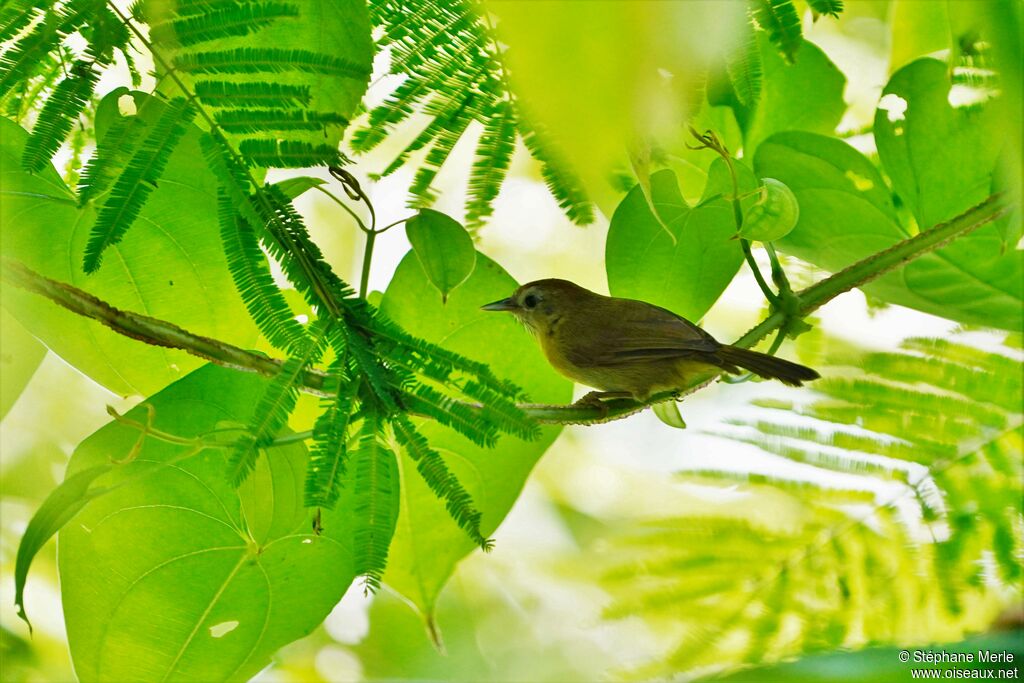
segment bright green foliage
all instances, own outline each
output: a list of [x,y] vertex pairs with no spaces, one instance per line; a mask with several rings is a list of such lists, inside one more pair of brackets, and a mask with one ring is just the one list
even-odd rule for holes
[[795,62],[803,42],[800,18],[792,0],[752,0],[752,14],[759,27],[764,30],[772,43],[779,51],[787,62],[791,64]]
[[139,141],[99,210],[84,252],[83,269],[86,273],[92,273],[99,268],[104,251],[120,241],[137,218],[164,171],[173,151],[189,126],[195,110],[183,99],[179,98],[170,102],[147,128],[147,136]]
[[[606,249],[606,265],[610,290],[613,295],[644,300],[669,309],[690,320],[699,321],[718,298],[740,267],[743,257],[738,241],[732,240],[737,230],[730,199],[733,195],[732,179],[723,160],[717,160],[713,165],[701,202],[695,207],[688,206],[682,197],[672,171],[661,171],[651,176],[653,203],[660,216],[655,218],[640,188],[634,188],[621,203],[612,218]],[[740,194],[756,189],[758,184],[750,170],[736,160]],[[751,197],[745,204],[750,205],[755,198]]]
[[5,416],[17,399],[39,366],[46,352],[46,348],[37,340],[4,308],[0,308],[0,346],[3,350],[0,360],[0,420]]
[[[85,289],[117,307],[169,320],[191,331],[247,347],[253,344],[257,335],[233,287],[217,236],[216,182],[204,164],[197,145],[198,129],[190,128],[170,158],[162,181],[153,191],[134,229],[108,252],[104,267],[94,275],[84,276],[78,265],[97,212],[90,204],[78,209],[76,198],[51,166],[36,176],[25,173],[20,166],[26,133],[15,124],[3,119],[0,123],[0,219],[3,226],[3,254],[43,274]],[[200,360],[183,353],[149,346],[116,334],[98,324],[54,306],[42,306],[35,296],[4,286],[5,307],[30,332],[64,360],[115,393],[149,395],[202,364]],[[147,98],[140,95],[136,101],[144,112]]]
[[352,484],[348,492],[347,507],[353,511],[356,521],[352,539],[356,573],[364,578],[366,591],[375,591],[379,589],[383,573],[388,561],[388,550],[395,528],[399,507],[399,478],[395,455],[381,440],[380,416],[371,408],[364,412],[362,424],[351,456]]
[[[909,236],[900,225],[890,192],[880,174],[868,160],[843,141],[813,134],[792,132],[775,135],[759,147],[753,162],[759,175],[777,178],[793,189],[800,206],[800,218],[795,230],[778,243],[781,249],[835,272],[860,259],[882,250]],[[1020,284],[1024,275],[1024,257],[1016,250],[1001,251],[1001,236],[994,226],[985,226],[936,252],[914,260],[899,271],[864,286],[866,291],[886,300],[967,323],[1017,330],[1021,326],[1022,294]],[[928,138],[935,147],[954,144],[948,137]],[[964,194],[950,188],[953,198],[957,203]],[[929,171],[921,179],[921,187],[928,187]],[[948,172],[954,178],[960,171],[952,166]],[[889,173],[893,177],[905,171],[898,169]]]
[[[552,370],[527,332],[508,316],[480,311],[480,305],[509,295],[518,285],[500,266],[479,253],[473,275],[442,304],[439,297],[424,298],[421,293],[430,286],[414,255],[409,253],[399,266],[385,294],[381,310],[411,333],[435,343],[442,341],[448,353],[462,353],[489,365],[498,375],[511,377],[530,394],[530,400],[548,403],[563,403],[571,397],[571,384]],[[450,485],[443,469],[416,464],[420,472],[414,475],[408,459],[400,459],[402,506],[385,578],[386,583],[412,601],[429,620],[438,596],[459,561],[478,545],[479,538],[471,538],[452,520],[453,515],[436,494]],[[533,441],[503,439],[493,448],[481,447],[471,435],[437,422],[415,417],[412,422],[442,459],[445,467],[472,498],[472,508],[480,512],[479,535],[486,539],[497,527],[518,496],[533,466],[558,434],[558,427],[545,427]],[[482,384],[476,388],[466,387],[482,397],[494,392]],[[441,476],[429,484],[423,479],[435,470]],[[456,373],[450,380],[465,385]]]
[[829,16],[833,18],[838,18],[839,14],[843,11],[844,5],[843,0],[807,0],[816,19],[821,16]]
[[324,329],[315,329],[303,348],[284,362],[279,372],[267,385],[258,402],[245,432],[236,442],[228,460],[229,476],[236,485],[241,484],[253,470],[260,450],[266,448],[285,426],[298,398],[299,388],[303,375],[309,367],[317,362],[322,354],[326,339]]
[[879,155],[896,193],[914,216],[919,228],[923,229],[949,219],[981,201],[993,192],[993,175],[1005,141],[999,132],[999,108],[992,102],[954,108],[949,101],[951,85],[947,65],[937,60],[925,58],[911,63],[894,74],[885,89],[875,117],[874,130]]
[[[247,680],[268,664],[276,649],[305,635],[324,619],[357,575],[352,543],[355,521],[351,509],[323,513],[320,535],[313,533],[310,514],[302,505],[302,472],[307,458],[301,444],[273,448],[273,458],[260,459],[253,474],[239,490],[227,480],[224,448],[197,450],[148,436],[136,458],[102,480],[113,490],[88,504],[60,534],[59,557],[64,611],[75,669],[82,680],[152,681],[173,680]],[[178,437],[193,439],[228,424],[246,424],[267,381],[255,376],[208,365],[147,400],[155,410],[155,427]],[[68,477],[127,455],[141,436],[136,428],[113,422],[82,443],[69,464]],[[147,411],[141,405],[126,417],[144,423]]]
[[[846,108],[843,96],[846,78],[819,47],[804,41],[800,48],[800,59],[794,64],[787,64],[770,45],[764,34],[760,34],[760,50],[763,73],[763,84],[760,99],[754,111],[738,109],[737,116],[744,131],[744,153],[749,160],[762,140],[778,131],[801,130],[825,134],[833,133]],[[804,96],[808,92],[814,92],[815,96],[809,100]]]
[[22,34],[20,39],[0,56],[0,98],[4,98],[17,86],[40,79],[45,87],[56,82],[57,75],[52,70],[46,75],[46,70],[52,66],[52,54],[57,53],[63,59],[65,48],[63,41],[75,32],[87,38],[88,44],[82,56],[67,68],[61,60],[63,78],[52,90],[41,108],[31,137],[26,145],[22,162],[27,171],[37,172],[43,169],[66,139],[91,99],[99,78],[99,71],[113,62],[114,50],[125,51],[129,36],[128,32],[101,0],[70,0],[57,7],[49,7],[38,23],[30,24],[38,15],[19,2],[14,2],[1,19],[0,34],[11,35]]
[[199,4],[185,5],[176,17],[163,22],[151,23],[151,39],[158,44],[177,43],[183,47],[187,47],[228,37],[246,36],[268,26],[280,18],[298,18],[300,9],[294,4],[278,2],[248,2],[244,4],[213,4],[206,8]]
[[446,301],[449,293],[461,284],[471,275],[476,263],[476,252],[471,238],[463,226],[445,214],[427,209],[421,209],[417,215],[406,222],[406,235],[430,283],[441,293],[442,301]]
[[485,128],[477,144],[476,159],[470,174],[466,224],[474,230],[492,213],[492,204],[507,173],[518,130],[531,153],[542,163],[542,172],[555,198],[574,222],[587,224],[593,220],[593,210],[581,192],[576,176],[551,148],[539,124],[525,122],[523,112],[508,85],[501,52],[491,32],[470,2],[459,0],[454,2],[375,0],[370,1],[371,21],[384,29],[377,45],[391,49],[391,72],[407,77],[382,104],[373,109],[365,126],[356,131],[350,143],[355,152],[366,152],[378,146],[390,132],[420,110],[432,120],[383,172],[385,176],[406,164],[411,154],[421,149],[430,149],[412,184],[410,203],[418,207],[428,206],[435,200],[432,181],[471,122],[479,121]]
[[[731,422],[744,430],[725,434],[792,461],[853,475],[849,489],[829,488],[798,478],[733,471],[700,470],[683,473],[685,481],[706,485],[742,482],[746,509],[763,509],[764,516],[745,515],[733,504],[692,516],[659,520],[616,539],[602,552],[604,584],[619,597],[608,609],[608,617],[640,616],[658,622],[669,619],[683,635],[667,659],[636,671],[644,677],[708,666],[723,668],[750,660],[764,662],[823,649],[854,647],[871,641],[957,638],[998,609],[998,593],[1021,577],[1022,517],[1019,483],[1022,475],[1021,362],[999,354],[984,354],[945,340],[910,340],[907,352],[835,357],[816,388],[824,394],[805,407],[769,400],[760,405],[780,412],[779,421],[744,418]],[[790,523],[776,511],[796,504],[798,512]],[[986,570],[984,557],[991,557],[995,567]],[[795,426],[792,412],[806,417]]]
[[742,41],[729,58],[726,64],[726,69],[731,87],[740,105],[749,109],[755,109],[761,94],[763,82],[763,67],[757,33],[755,27],[749,22],[743,26]]
[[333,395],[323,401],[321,406],[323,411],[316,422],[313,431],[314,443],[306,473],[305,504],[309,507],[319,507],[334,508],[341,494],[342,481],[348,469],[350,428],[355,416],[356,396],[359,386],[345,371],[345,363],[343,358],[332,363],[329,371],[332,379]]

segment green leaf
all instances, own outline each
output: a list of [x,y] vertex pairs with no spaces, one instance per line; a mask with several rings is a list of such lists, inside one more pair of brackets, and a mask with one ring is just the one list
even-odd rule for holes
[[679,429],[686,429],[687,426],[680,412],[677,401],[667,401],[666,402],[658,403],[652,406],[652,411],[661,422],[671,427]]
[[310,189],[323,185],[327,182],[320,178],[305,176],[298,176],[281,181],[274,184],[288,199],[293,200],[300,196]]
[[0,308],[0,384],[0,420],[4,417],[16,401],[32,377],[46,353],[46,348],[37,340],[4,308]]
[[406,234],[413,249],[428,280],[441,294],[442,302],[446,302],[449,294],[472,274],[476,263],[476,252],[471,238],[463,226],[445,214],[427,209],[422,209],[416,216],[406,222]]
[[746,239],[767,242],[780,239],[793,230],[799,218],[799,204],[793,192],[783,183],[773,178],[764,178],[762,190],[757,202],[745,212],[740,235]]
[[763,70],[763,82],[760,101],[746,125],[744,152],[747,159],[752,157],[761,141],[778,131],[802,130],[826,134],[833,133],[846,108],[843,96],[846,79],[823,51],[814,44],[804,41],[799,49],[799,58],[794,65],[787,64],[762,33],[759,43]]
[[[97,211],[90,205],[78,209],[76,199],[51,166],[34,176],[21,171],[20,159],[27,134],[15,124],[6,120],[0,121],[0,217],[3,254],[47,276],[82,288],[115,306],[171,321],[191,331],[249,348],[257,335],[233,286],[223,256],[217,228],[216,181],[203,162],[197,143],[199,130],[191,126],[170,159],[161,182],[149,198],[133,231],[108,251],[105,268],[88,277],[77,267]],[[100,325],[44,301],[37,296],[5,286],[5,306],[29,332],[73,366],[117,394],[149,394],[182,376],[202,362],[182,352],[152,347],[114,333]],[[145,95],[135,95],[137,103],[145,102]]]
[[[302,507],[303,470],[307,460],[303,445],[274,447],[237,491],[226,477],[225,453],[220,449],[193,454],[189,448],[148,437],[136,459],[111,473],[110,484],[134,480],[89,503],[59,535],[58,559],[68,639],[77,674],[82,680],[137,681],[191,680],[196,681],[247,680],[270,662],[271,655],[280,647],[311,632],[327,615],[356,576],[352,545],[355,519],[350,508],[323,513],[321,536],[312,533],[311,514]],[[207,365],[147,400],[155,410],[155,427],[188,439],[230,423],[246,423],[267,382],[258,376]],[[110,423],[79,445],[68,467],[69,478],[128,453],[139,437],[139,431],[121,423]],[[126,417],[145,422],[146,411],[142,405]]]
[[[612,218],[607,239],[606,264],[610,292],[615,296],[639,299],[664,307],[690,320],[699,321],[723,292],[744,259],[739,243],[734,239],[736,228],[731,202],[726,197],[734,193],[725,161],[717,160],[712,166],[702,203],[693,208],[689,207],[681,195],[674,173],[664,170],[651,176],[653,202],[658,211],[661,222],[653,215],[639,187],[634,188],[621,203]],[[740,194],[755,189],[758,183],[752,174],[741,162],[736,162]]]
[[51,492],[29,522],[19,544],[15,572],[16,602],[19,616],[32,628],[25,609],[24,598],[24,590],[28,572],[35,556],[41,548],[91,500],[108,490],[103,487],[92,488],[92,484],[96,478],[110,471],[114,465],[107,463],[88,468],[69,476],[55,489]]
[[988,103],[957,108],[951,106],[949,100],[951,85],[946,64],[935,59],[920,59],[895,72],[885,88],[874,121],[874,132],[879,155],[897,193],[914,215],[920,228],[924,229],[951,218],[980,202],[993,191],[993,175],[1005,140],[1001,133],[998,107]]
[[[498,376],[512,378],[535,402],[564,403],[571,399],[571,384],[554,372],[527,331],[510,317],[478,310],[482,304],[510,295],[518,285],[501,267],[480,253],[472,276],[451,294],[445,305],[437,298],[424,298],[421,293],[430,285],[414,254],[408,254],[399,266],[385,294],[381,310],[413,335],[442,345],[450,350],[489,364]],[[405,596],[429,619],[438,596],[458,562],[477,546],[450,516],[445,504],[433,493],[407,457],[399,458],[402,504],[384,581]],[[480,447],[455,431],[431,421],[415,420],[417,427],[471,497],[481,515],[480,532],[485,537],[493,533],[516,500],[533,466],[553,441],[560,428],[545,426],[536,440],[527,442],[504,436],[494,448]]]
[[[836,271],[887,248],[908,236],[896,223],[896,213],[884,181],[871,163],[856,150],[838,139],[807,133],[778,133],[760,146],[754,160],[758,174],[780,179],[792,189],[801,207],[797,227],[777,244],[782,249],[827,270]],[[884,300],[966,323],[1014,330],[1022,325],[1022,296],[1020,283],[1024,277],[1024,259],[1019,251],[1001,252],[1001,239],[994,226],[985,226],[941,249],[912,261],[899,270],[863,287],[865,291]]]

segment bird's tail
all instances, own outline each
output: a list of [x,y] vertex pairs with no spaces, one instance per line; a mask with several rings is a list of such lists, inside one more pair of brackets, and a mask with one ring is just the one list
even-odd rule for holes
[[803,382],[820,378],[819,373],[808,367],[773,356],[739,347],[724,345],[717,351],[716,356],[726,364],[740,367],[766,379],[776,379],[790,386],[801,386]]

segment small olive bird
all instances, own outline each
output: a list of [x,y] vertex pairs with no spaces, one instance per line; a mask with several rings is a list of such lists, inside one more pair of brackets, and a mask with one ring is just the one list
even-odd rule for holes
[[698,326],[666,309],[642,301],[599,295],[566,280],[544,279],[522,285],[510,297],[482,306],[482,310],[511,312],[529,328],[537,338],[546,357],[556,370],[574,381],[598,389],[580,401],[591,402],[609,398],[629,397],[642,402],[657,393],[685,388],[694,376],[712,369],[738,375],[743,368],[763,378],[776,379],[794,387],[820,376],[813,369],[769,355],[720,343]]

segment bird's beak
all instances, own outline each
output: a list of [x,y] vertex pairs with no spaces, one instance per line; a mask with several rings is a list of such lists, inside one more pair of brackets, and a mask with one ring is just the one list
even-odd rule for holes
[[481,310],[488,311],[514,311],[519,309],[513,298],[510,297],[487,304],[481,307]]

